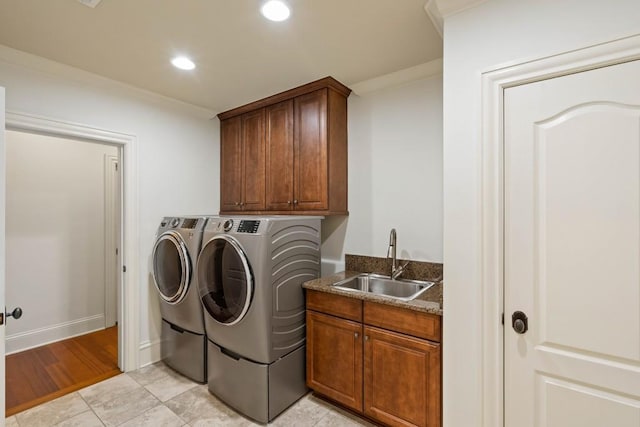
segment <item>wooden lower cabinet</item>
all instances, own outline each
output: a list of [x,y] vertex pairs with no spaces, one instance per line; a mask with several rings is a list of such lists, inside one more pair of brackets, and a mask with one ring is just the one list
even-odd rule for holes
[[364,363],[364,412],[367,416],[389,425],[408,426],[440,426],[440,344],[376,328],[365,326]]
[[308,311],[306,323],[307,331],[307,385],[318,392],[356,411],[361,411],[363,400],[362,378],[363,374],[362,341],[362,324],[319,313]]
[[[364,303],[364,323],[339,317],[342,313],[353,320],[362,310],[362,302],[354,299],[330,294],[307,291],[307,385],[316,392],[332,400],[383,424],[391,426],[441,427],[441,343],[406,334],[411,328],[399,327],[400,332],[369,325],[368,321],[387,324],[395,324],[394,316],[403,314],[412,315],[416,312],[368,302]],[[441,320],[439,316],[420,313],[416,324],[430,325],[429,321],[435,322],[437,332],[434,336],[440,337]],[[330,314],[314,311],[323,308]],[[357,310],[352,307],[354,303],[360,304]],[[333,307],[344,307],[340,311]]]

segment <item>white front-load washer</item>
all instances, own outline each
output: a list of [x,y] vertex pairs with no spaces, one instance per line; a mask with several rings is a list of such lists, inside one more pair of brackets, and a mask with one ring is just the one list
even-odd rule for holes
[[152,273],[154,282],[160,298],[160,310],[162,318],[161,341],[161,358],[169,366],[178,372],[198,382],[205,383],[207,378],[206,340],[202,305],[199,298],[195,274],[195,265],[201,245],[203,233],[207,217],[166,217],[160,222],[152,257]]
[[287,216],[257,217],[210,217],[204,232],[203,243],[197,265],[197,280],[202,304],[205,310],[205,328],[208,340],[208,385],[211,392],[244,414],[261,422],[267,423],[306,393],[305,376],[305,303],[302,282],[319,278],[320,270],[321,217]]

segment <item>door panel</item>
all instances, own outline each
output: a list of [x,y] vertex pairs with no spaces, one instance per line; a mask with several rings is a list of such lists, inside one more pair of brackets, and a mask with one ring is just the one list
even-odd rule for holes
[[323,89],[295,98],[295,156],[294,165],[295,169],[294,208],[301,210],[320,210],[328,208],[327,197],[328,178],[327,165],[327,90]]
[[264,210],[265,206],[265,145],[264,108],[253,112],[242,115],[242,131],[243,159],[244,173],[242,174],[243,184],[243,197],[242,201],[244,210]]
[[363,377],[362,342],[362,324],[311,311],[307,311],[306,319],[307,335],[307,364],[306,369],[307,385],[311,388],[336,401],[357,411],[362,411],[363,399],[363,392],[362,381]]
[[622,396],[587,387],[574,383],[542,375],[538,377],[539,401],[544,403],[543,407],[547,409],[546,419],[554,422],[547,424],[560,427],[574,425],[585,427],[597,427],[618,425],[631,426],[640,425],[640,409],[635,401]]
[[[637,261],[640,257],[640,206],[639,163],[640,109],[614,104],[583,104],[535,126],[534,154],[537,165],[534,169],[536,191],[534,205],[537,236],[533,237],[539,265],[534,267],[539,274],[536,296],[540,303],[540,339],[547,344],[569,346],[573,348],[640,362],[640,287],[629,285],[640,283]],[[596,314],[601,306],[604,310],[615,307],[615,313],[607,314],[606,320]],[[603,302],[603,286],[607,291]]]
[[266,108],[266,124],[267,168],[266,177],[267,181],[266,202],[268,210],[291,210],[293,206],[293,166],[294,162],[293,137],[293,101],[289,100]]
[[220,196],[221,198],[220,207],[222,211],[236,211],[241,209],[240,204],[242,197],[242,153],[241,130],[242,126],[241,117],[237,116],[221,122],[221,191]]
[[[505,426],[572,426],[597,425],[638,426],[638,409],[640,405],[640,249],[640,83],[636,77],[640,71],[640,64],[636,61],[505,89],[505,218]],[[511,326],[511,313],[519,309],[528,315],[529,331],[518,335]],[[606,414],[607,423],[597,423]]]
[[440,345],[423,340],[380,329],[365,326],[364,377],[365,388],[364,410],[365,414],[390,425],[419,426],[440,427],[440,366]]

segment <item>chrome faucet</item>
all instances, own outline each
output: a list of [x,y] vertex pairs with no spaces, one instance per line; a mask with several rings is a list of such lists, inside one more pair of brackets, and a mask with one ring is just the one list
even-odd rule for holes
[[390,277],[394,280],[401,276],[409,263],[408,260],[403,266],[398,266],[396,254],[397,238],[397,234],[395,228],[392,228],[390,234],[388,251],[387,252],[387,258],[391,258],[392,260],[391,272]]

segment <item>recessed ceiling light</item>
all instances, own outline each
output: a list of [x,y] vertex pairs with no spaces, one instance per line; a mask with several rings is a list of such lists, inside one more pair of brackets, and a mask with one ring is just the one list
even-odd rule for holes
[[184,70],[193,70],[195,67],[195,63],[188,58],[183,56],[177,56],[179,57],[174,57],[171,61],[172,64],[177,68]]
[[278,0],[272,0],[265,2],[261,9],[261,12],[267,19],[278,22],[283,21],[289,18],[290,14],[289,7],[282,1]]
[[93,8],[94,8],[102,1],[100,0],[78,0],[78,1],[86,6]]

